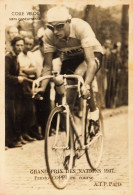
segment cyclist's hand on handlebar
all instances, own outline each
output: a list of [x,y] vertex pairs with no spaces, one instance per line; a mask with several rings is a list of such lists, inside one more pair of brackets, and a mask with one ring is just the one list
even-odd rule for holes
[[33,98],[40,100],[44,98],[42,98],[44,91],[45,90],[41,87],[34,88],[34,91],[32,92],[33,94]]
[[34,96],[35,101],[36,100],[43,100],[43,93],[40,92],[38,93]]
[[44,93],[44,89],[41,87],[38,87],[34,88],[33,94],[35,94],[35,95],[39,93],[42,94]]
[[83,98],[85,99],[89,99],[90,97],[90,86],[89,85],[85,85],[81,87],[81,93]]
[[18,76],[18,82],[21,83],[24,81],[24,77],[22,76]]

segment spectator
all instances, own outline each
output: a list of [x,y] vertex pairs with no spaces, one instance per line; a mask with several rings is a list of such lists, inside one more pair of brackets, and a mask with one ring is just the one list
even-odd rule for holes
[[120,53],[120,49],[121,45],[120,42],[116,42],[118,43],[115,43],[110,55],[108,62],[108,78],[107,95],[107,107],[112,108],[116,107],[118,101],[117,99],[118,95],[118,91],[119,87],[118,89],[119,85],[118,87],[119,81],[119,74],[122,62],[121,59]]
[[25,40],[24,51],[18,56],[18,60],[20,65],[20,74],[27,77],[35,79],[36,77],[36,70],[37,70],[34,62],[32,53],[31,51],[34,45],[34,38],[32,37],[25,37],[24,40]]
[[[22,87],[23,93],[22,97],[17,100],[17,105],[16,109],[17,115],[17,122],[21,129],[21,139],[23,139],[27,141],[33,141],[37,139],[33,138],[29,135],[30,133],[31,128],[36,125],[35,107],[34,102],[32,98],[32,82],[25,80],[23,83]],[[26,37],[24,38],[25,42],[24,52],[20,54],[19,53],[18,60],[20,67],[19,75],[20,73],[20,75],[29,79],[35,79],[37,75],[37,70],[34,62],[32,58],[32,52],[30,51],[33,47],[34,43],[34,41],[33,37]]]
[[8,29],[7,33],[8,37],[8,40],[6,42],[6,53],[11,51],[12,49],[11,44],[11,40],[12,42],[13,38],[19,35],[17,27],[13,26],[12,26]]
[[24,30],[21,29],[19,32],[20,36],[24,37],[23,38],[28,36],[29,37],[33,37],[33,35],[32,31],[28,31]]
[[5,57],[5,122],[6,120],[5,129],[5,145],[9,147],[20,147],[22,146],[21,142],[18,141],[18,138],[21,132],[17,131],[15,121],[15,107],[16,99],[20,96],[21,96],[20,86],[23,81],[23,77],[21,76],[19,76],[19,65],[17,61],[17,58],[20,52],[22,52],[24,47],[24,40],[20,37],[15,37],[11,42],[12,47],[12,51],[9,52]]
[[32,58],[34,62],[37,69],[37,77],[40,77],[43,66],[44,57],[43,50],[43,42],[42,37],[38,39],[38,45],[34,47],[31,51],[32,51]]
[[109,56],[111,52],[112,46],[112,41],[110,39],[106,39],[103,46],[104,54],[107,56]]
[[31,36],[27,36],[23,39],[25,39],[25,52],[27,52],[31,51],[34,45],[34,38]]
[[109,60],[111,53],[112,45],[112,41],[110,39],[106,39],[103,45],[103,49],[104,53],[103,60],[100,72],[102,73],[97,75],[97,76],[99,88],[99,92],[100,98],[99,96],[101,107],[104,108],[106,107],[106,100],[107,102],[106,98],[107,94],[108,76],[108,68]]

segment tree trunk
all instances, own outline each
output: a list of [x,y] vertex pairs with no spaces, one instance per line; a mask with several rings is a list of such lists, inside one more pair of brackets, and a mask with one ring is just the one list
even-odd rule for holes
[[127,5],[123,5],[122,10],[122,14],[121,29],[122,45],[121,49],[122,65],[122,69],[120,80],[121,87],[120,88],[120,95],[119,99],[120,99],[122,105],[124,104],[128,104],[128,35],[129,23],[128,12],[129,6]]
[[87,5],[84,12],[85,14],[84,13],[84,18],[83,19],[89,23],[95,33],[97,34],[97,19],[95,13],[95,5]]
[[127,5],[123,5],[122,10],[122,15],[121,28],[122,44],[121,52],[122,56],[123,68],[127,68],[128,66],[128,31],[129,23],[128,12],[129,6]]

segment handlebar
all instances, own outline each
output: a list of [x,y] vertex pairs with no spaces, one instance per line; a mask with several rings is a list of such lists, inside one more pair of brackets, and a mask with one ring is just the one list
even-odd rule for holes
[[82,77],[83,76],[78,75],[74,75],[73,73],[73,75],[69,75],[63,74],[64,75],[58,74],[59,73],[54,71],[53,70],[52,75],[48,75],[37,78],[39,79],[33,80],[32,88],[33,94],[32,98],[33,97],[34,98],[36,94],[35,91],[34,93],[35,88],[39,88],[40,84],[40,82],[47,79],[51,79],[59,75],[61,75],[63,79],[63,80],[68,79],[77,79],[78,83],[78,87],[77,87],[79,92],[80,92],[80,88],[81,84],[84,85],[84,81]]
[[33,80],[26,77],[23,77],[24,80],[29,82],[32,83],[33,83]]

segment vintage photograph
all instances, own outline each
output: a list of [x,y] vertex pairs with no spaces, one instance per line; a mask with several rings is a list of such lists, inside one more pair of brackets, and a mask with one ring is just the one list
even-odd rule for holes
[[[73,193],[78,194],[102,195],[100,194],[132,195],[131,186],[131,174],[132,168],[130,152],[131,154],[131,118],[132,108],[129,91],[132,92],[129,84],[132,66],[129,62],[130,56],[130,36],[129,32],[132,32],[130,15],[132,6],[130,3],[121,3],[119,0],[117,4],[95,3],[83,3],[75,0],[71,2],[64,1],[60,2],[39,3],[32,1],[22,1],[14,3],[5,2],[2,11],[4,18],[0,23],[5,27],[1,31],[0,37],[3,43],[1,47],[4,57],[2,67],[3,73],[4,101],[3,126],[1,125],[1,133],[4,146],[2,152],[2,163],[0,195],[30,195],[69,194]],[[3,31],[5,38],[2,38]]]

